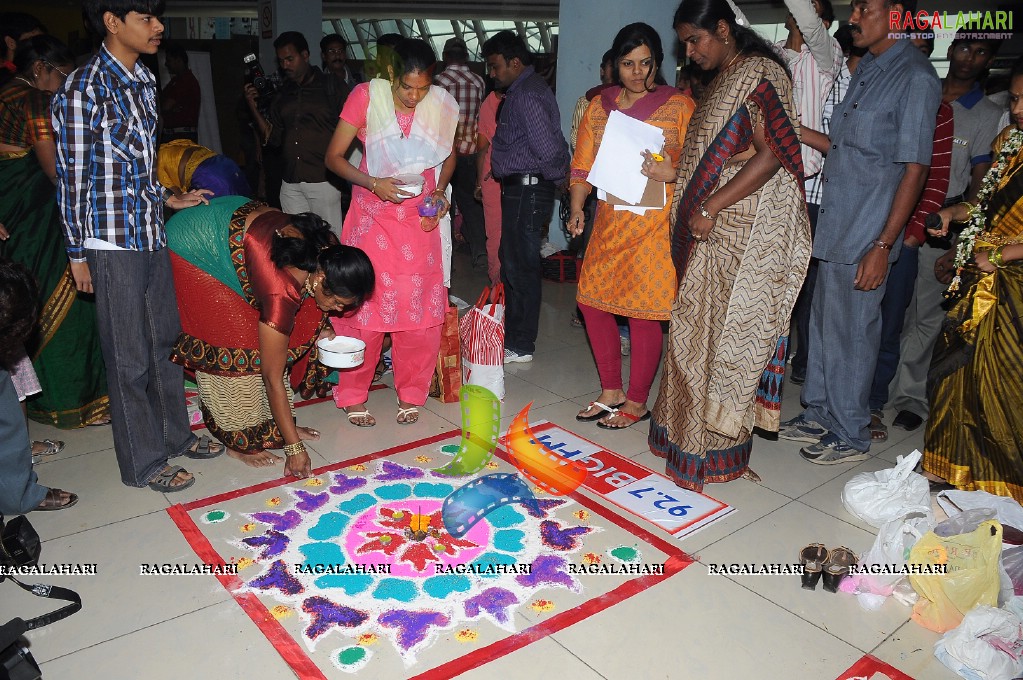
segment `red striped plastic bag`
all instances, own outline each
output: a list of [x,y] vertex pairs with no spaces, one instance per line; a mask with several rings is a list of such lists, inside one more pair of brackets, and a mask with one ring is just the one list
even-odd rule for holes
[[504,399],[504,318],[505,310],[503,285],[499,284],[492,289],[486,286],[477,302],[460,320],[459,329],[462,363],[462,384],[467,385],[478,385],[492,391],[498,399]]

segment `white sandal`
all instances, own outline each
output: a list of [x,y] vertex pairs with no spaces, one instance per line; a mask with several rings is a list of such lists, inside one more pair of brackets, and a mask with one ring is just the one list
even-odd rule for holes
[[[399,405],[396,422],[403,425],[418,423],[419,415],[418,406],[413,406],[406,408],[401,407]],[[409,419],[412,415],[415,418]]]
[[[349,423],[359,427],[372,427],[376,425],[375,418],[372,423],[366,419],[374,417],[366,408],[360,411],[350,411],[346,408],[342,408],[346,413]],[[357,422],[360,418],[362,422]]]

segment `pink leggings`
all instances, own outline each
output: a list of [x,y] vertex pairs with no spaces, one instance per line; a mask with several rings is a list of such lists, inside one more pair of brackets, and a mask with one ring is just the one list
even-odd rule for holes
[[[631,338],[630,369],[630,385],[626,393],[627,399],[641,404],[646,402],[661,358],[662,346],[661,321],[628,318]],[[623,388],[621,348],[617,324],[613,314],[579,303],[596,363],[602,390],[614,390]]]
[[[426,403],[430,383],[437,364],[443,324],[423,329],[391,332],[392,344],[392,363],[395,387],[399,400],[420,406]],[[355,368],[340,370],[340,383],[332,389],[336,405],[340,408],[366,402],[374,373],[380,357],[385,332],[363,331],[350,325],[338,330],[339,334],[362,339],[367,345],[363,364]]]

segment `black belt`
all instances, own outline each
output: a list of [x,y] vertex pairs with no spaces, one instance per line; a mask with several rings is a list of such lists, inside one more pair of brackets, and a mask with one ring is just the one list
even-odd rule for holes
[[951,197],[947,197],[943,203],[943,207],[947,207],[958,204],[964,202],[965,194],[961,194]]
[[500,183],[504,186],[512,185],[513,186],[530,186],[537,185],[545,181],[542,175],[527,173],[514,173],[505,176],[499,179]]

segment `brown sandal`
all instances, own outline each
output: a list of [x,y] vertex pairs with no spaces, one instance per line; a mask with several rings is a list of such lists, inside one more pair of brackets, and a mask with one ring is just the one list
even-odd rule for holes
[[829,592],[837,593],[842,580],[849,574],[851,567],[857,563],[857,557],[850,549],[844,546],[829,550],[827,561],[823,564],[823,589]]
[[49,488],[44,498],[41,502],[35,509],[37,511],[54,511],[69,508],[77,504],[79,498],[76,494],[59,489],[53,488]]

